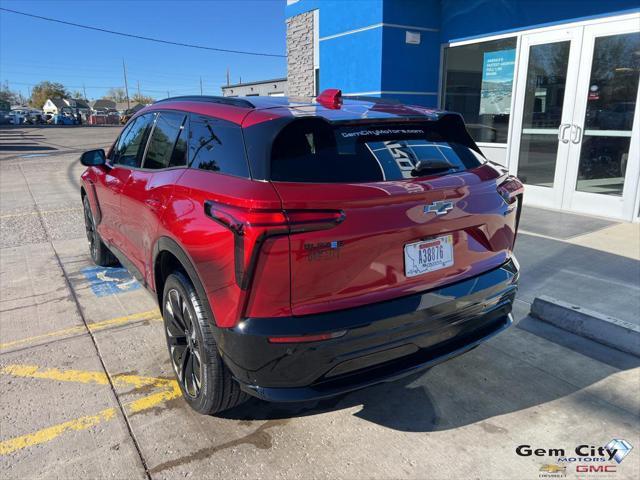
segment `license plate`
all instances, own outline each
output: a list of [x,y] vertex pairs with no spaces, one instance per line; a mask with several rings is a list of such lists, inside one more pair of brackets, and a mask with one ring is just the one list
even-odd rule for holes
[[453,252],[453,235],[447,235],[432,239],[404,245],[405,271],[405,277],[411,277],[438,270],[454,265]]

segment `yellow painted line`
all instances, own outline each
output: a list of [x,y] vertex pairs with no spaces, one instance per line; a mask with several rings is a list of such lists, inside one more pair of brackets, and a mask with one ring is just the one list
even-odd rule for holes
[[[49,442],[67,432],[85,430],[116,417],[117,411],[113,406],[101,411],[95,415],[83,416],[27,434],[16,437],[0,442],[0,455],[6,455],[25,448]],[[133,385],[137,388],[147,385],[153,385],[163,388],[163,390],[124,404],[125,410],[129,413],[137,413],[154,407],[182,395],[177,381],[153,377],[146,377],[131,375],[113,375],[114,382]],[[107,384],[108,380],[105,373],[99,372],[73,370],[43,369],[33,365],[8,365],[0,370],[1,373],[19,377],[25,377],[84,383]]]
[[[146,320],[158,321],[162,320],[159,310],[155,309],[136,314],[119,317],[103,321],[91,323],[87,325],[90,331],[98,331],[110,327],[137,321]],[[52,338],[86,332],[86,329],[84,325],[77,326],[51,332],[44,334],[3,343],[0,343],[0,350],[6,349],[18,345],[26,344]]]
[[168,390],[162,391],[149,395],[128,403],[124,405],[126,410],[130,413],[137,413],[154,407],[158,405],[181,396],[182,394],[177,381],[171,380],[157,379],[167,382],[167,386],[171,388]]
[[48,210],[37,212],[25,212],[21,213],[11,214],[0,215],[0,219],[16,217],[28,216],[33,215],[38,215],[39,213],[44,214],[57,213],[75,211],[80,211],[83,209],[79,207],[62,209],[52,210]]
[[105,420],[110,420],[116,416],[116,409],[112,407],[101,411],[96,415],[85,416],[49,427],[40,430],[32,433],[20,436],[4,441],[0,442],[0,455],[6,455],[22,449],[51,441],[66,432],[74,430],[76,431],[83,430],[93,427]]
[[[14,364],[8,365],[0,369],[0,374],[17,377],[43,379],[77,383],[107,385],[109,384],[108,376],[103,372],[76,370],[61,370],[54,368],[49,368],[43,369],[35,365]],[[115,385],[119,386],[130,385],[136,388],[152,385],[159,387],[166,387],[171,385],[171,380],[163,379],[159,378],[125,374],[116,374],[112,378]]]

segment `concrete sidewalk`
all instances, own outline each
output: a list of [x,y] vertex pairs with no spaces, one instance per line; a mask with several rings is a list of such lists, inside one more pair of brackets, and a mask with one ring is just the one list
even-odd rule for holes
[[540,209],[524,206],[515,253],[521,265],[521,281],[518,299],[531,304],[535,298],[544,295],[638,325],[640,321],[640,224],[619,223],[598,218]]

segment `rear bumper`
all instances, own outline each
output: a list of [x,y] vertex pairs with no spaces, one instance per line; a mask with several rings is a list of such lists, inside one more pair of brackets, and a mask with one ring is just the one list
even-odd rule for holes
[[[299,401],[324,398],[399,378],[430,367],[468,351],[508,327],[512,322],[510,313],[517,288],[518,266],[514,259],[500,267],[472,278],[428,292],[352,309],[300,317],[268,318],[248,318],[232,329],[221,329],[218,342],[224,361],[245,391],[259,398],[272,401]],[[317,342],[274,344],[268,342],[268,338],[346,331],[342,337]]]

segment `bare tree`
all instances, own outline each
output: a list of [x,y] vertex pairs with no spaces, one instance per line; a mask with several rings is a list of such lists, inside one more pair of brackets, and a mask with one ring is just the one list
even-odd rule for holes
[[126,94],[124,89],[120,87],[113,87],[108,90],[105,96],[102,98],[111,100],[115,102],[123,102],[127,100]]

